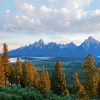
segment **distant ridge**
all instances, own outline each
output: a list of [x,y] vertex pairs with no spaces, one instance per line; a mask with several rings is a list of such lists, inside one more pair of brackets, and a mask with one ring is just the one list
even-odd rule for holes
[[23,57],[22,56],[24,57],[27,56],[31,57],[36,56],[42,57],[43,56],[47,56],[51,57],[49,56],[58,57],[64,57],[73,58],[77,57],[81,58],[85,57],[88,53],[92,53],[95,57],[100,56],[100,41],[97,40],[90,36],[89,35],[88,39],[84,40],[85,41],[78,46],[73,43],[73,42],[66,44],[58,44],[55,42],[51,42],[47,44],[46,45],[42,39],[41,39],[38,41],[34,43],[27,46],[24,46],[14,50],[12,50],[9,52],[10,56],[15,56],[15,57],[19,56]]

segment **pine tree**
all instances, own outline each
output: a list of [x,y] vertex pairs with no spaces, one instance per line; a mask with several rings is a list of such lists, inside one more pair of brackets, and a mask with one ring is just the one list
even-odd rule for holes
[[15,72],[16,76],[15,74],[16,78],[16,84],[20,84],[22,73],[22,66],[20,60],[20,58],[18,56],[15,68]]
[[51,92],[50,91],[50,80],[49,76],[48,71],[43,68],[45,67],[43,67],[41,72],[40,79],[41,80],[40,83],[41,83],[40,86],[41,91]]
[[46,83],[45,85],[46,81],[45,70],[43,66],[40,74],[40,81],[41,79],[40,83],[41,82],[40,86],[41,90],[45,90],[45,87]]
[[47,68],[45,71],[46,81],[46,90],[49,91],[50,91],[51,85],[51,83],[49,75]]
[[3,64],[6,65],[9,63],[9,59],[8,52],[8,48],[5,42],[3,45]]
[[98,94],[100,98],[100,79],[99,77],[98,86]]
[[75,72],[74,77],[74,86],[79,98],[79,100],[88,100],[88,95],[87,97],[86,91],[84,87],[80,82],[78,77],[78,73],[76,72]]
[[53,73],[52,80],[52,89],[54,93],[59,95],[68,96],[70,95],[68,90],[67,87],[65,74],[62,70],[62,66],[60,62],[58,61],[57,60],[55,67],[55,69]]
[[25,60],[22,66],[22,73],[21,77],[20,84],[22,87],[25,87],[25,83],[26,75],[25,76],[26,72],[25,69],[26,71],[26,67],[28,64],[27,60]]
[[38,72],[37,71],[36,69],[35,72],[33,84],[34,88],[38,90],[40,89],[40,76]]
[[31,61],[30,60],[29,65],[26,61],[25,64],[24,68],[25,66],[24,71],[24,80],[25,86],[29,87],[33,86],[34,76],[35,72],[34,67]]
[[86,90],[88,95],[91,96],[97,96],[98,94],[97,89],[98,91],[98,86],[99,76],[98,78],[99,74],[98,76],[98,70],[97,70],[94,57],[90,54],[88,54],[88,56],[83,60],[82,64],[84,77],[85,85]]
[[77,89],[79,87],[80,83],[78,76],[78,73],[76,71],[74,74],[74,85]]
[[2,56],[0,56],[0,85],[4,85],[5,83],[5,78],[4,67],[2,63]]
[[3,63],[5,75],[4,74],[5,78],[5,86],[7,83],[7,67],[9,63],[8,48],[6,44],[7,43],[4,43],[3,46]]
[[15,69],[13,65],[9,64],[7,67],[7,77],[10,85],[11,84],[12,85],[13,83],[14,85],[16,81],[15,80]]
[[30,82],[30,86],[33,86],[33,82],[35,77],[35,68],[33,64],[32,65],[32,61],[30,61],[29,64],[29,73],[30,77],[29,78]]
[[29,66],[27,61],[25,60],[24,64],[23,73],[23,82],[24,86],[28,86],[28,75],[29,77],[28,72],[28,68]]
[[30,76],[29,72],[30,74],[29,70],[30,72],[29,65],[28,63],[26,66],[25,64],[24,75],[25,77],[24,78],[25,86],[30,87],[29,84],[29,76],[30,78],[29,74]]

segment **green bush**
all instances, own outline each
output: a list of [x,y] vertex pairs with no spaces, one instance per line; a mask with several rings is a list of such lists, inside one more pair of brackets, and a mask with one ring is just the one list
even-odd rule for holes
[[0,100],[23,100],[22,97],[15,94],[9,94],[1,92],[0,93]]
[[8,86],[4,87],[6,86],[1,86],[0,89],[0,100],[43,100],[43,98],[41,94],[39,93],[41,92],[39,92],[33,88],[28,89],[30,88],[24,88],[13,86]]
[[44,92],[40,93],[39,91],[34,89],[35,88],[21,88],[20,86],[16,87],[18,86],[1,86],[0,89],[0,100],[77,100],[76,96],[66,97],[59,96],[54,94],[51,92]]

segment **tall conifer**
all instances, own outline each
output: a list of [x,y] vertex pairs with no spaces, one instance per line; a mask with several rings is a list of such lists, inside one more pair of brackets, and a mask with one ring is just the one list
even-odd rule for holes
[[89,96],[97,96],[98,94],[97,89],[98,91],[98,86],[99,76],[98,78],[99,74],[98,76],[98,70],[97,70],[94,57],[90,54],[88,54],[88,56],[83,60],[82,64],[84,77],[85,87],[87,92]]
[[37,70],[35,70],[35,72],[33,84],[34,88],[35,88],[39,90],[40,88],[40,76]]
[[40,87],[42,91],[46,91],[49,92],[50,90],[50,80],[49,76],[48,71],[43,68],[45,67],[43,67],[41,72],[40,79],[41,80],[40,83],[41,81]]
[[16,76],[15,74],[16,78],[16,84],[20,84],[22,73],[22,67],[19,56],[17,59],[17,61],[15,67],[15,72]]
[[76,91],[77,95],[78,93],[79,100],[88,100],[88,95],[87,97],[86,91],[84,87],[80,82],[79,77],[78,79],[78,74],[79,73],[75,72],[74,77],[74,87]]
[[59,95],[68,96],[70,95],[68,90],[67,87],[65,74],[62,69],[62,66],[60,62],[58,61],[57,60],[55,67],[55,69],[53,73],[52,80],[52,86],[53,92]]
[[4,85],[5,83],[5,76],[4,67],[2,63],[2,56],[0,56],[0,85]]
[[25,86],[29,87],[33,86],[34,80],[35,70],[33,65],[31,61],[28,63],[25,61],[24,68],[24,78]]
[[5,75],[4,74],[5,78],[5,86],[7,83],[7,67],[9,63],[8,48],[6,44],[7,43],[4,43],[3,46],[3,63]]
[[16,83],[16,79],[15,74],[16,76],[15,71],[15,69],[13,65],[9,64],[7,68],[7,78],[9,82],[10,85],[11,83],[11,85]]

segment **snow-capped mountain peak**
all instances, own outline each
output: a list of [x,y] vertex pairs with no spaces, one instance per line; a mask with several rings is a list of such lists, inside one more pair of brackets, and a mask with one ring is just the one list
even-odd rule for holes
[[80,46],[75,45],[73,42],[71,42],[67,44],[58,44],[55,42],[51,42],[47,44],[46,45],[42,39],[41,39],[38,41],[34,43],[27,46],[21,47],[15,50],[10,51],[10,55],[13,56],[11,55],[16,56],[55,56],[62,57],[62,56],[66,57],[64,56],[69,57],[83,57],[83,56],[85,57],[88,53],[92,53],[95,56],[99,56],[100,54],[100,42],[92,37],[91,36],[87,38],[89,39],[86,39],[83,43],[82,42]]
[[97,46],[100,45],[100,42],[92,37],[90,36],[89,35],[88,39],[87,39],[80,45],[83,47],[88,48],[92,46],[93,48],[93,46]]
[[44,42],[41,38],[37,43],[41,45],[44,45]]
[[83,47],[86,51],[91,51],[91,49],[95,49],[95,50],[100,46],[100,42],[92,37],[90,36],[89,35],[88,39],[87,39],[79,46]]
[[41,38],[40,40],[35,42],[33,45],[33,46],[37,47],[41,47],[45,45],[43,40]]

